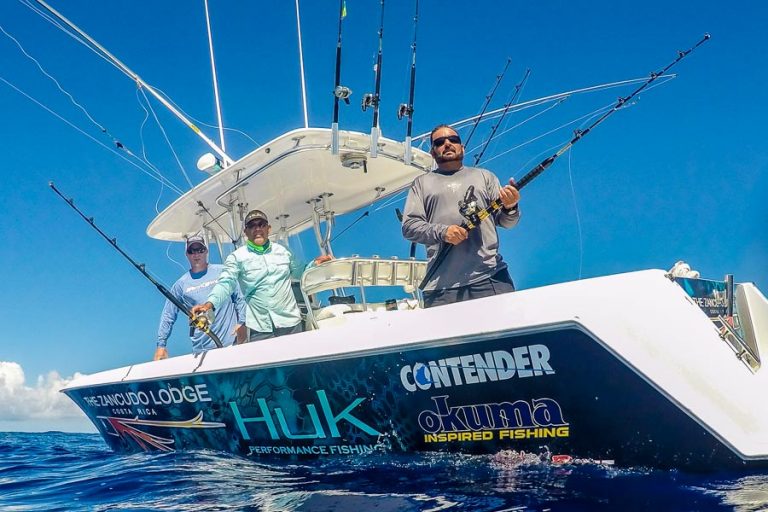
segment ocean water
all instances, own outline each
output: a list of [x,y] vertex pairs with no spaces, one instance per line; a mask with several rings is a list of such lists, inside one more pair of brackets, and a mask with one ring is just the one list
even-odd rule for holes
[[144,511],[213,511],[220,510],[281,511],[469,511],[692,510],[768,510],[768,473],[744,472],[739,473],[695,474],[639,468],[621,468],[585,461],[557,464],[542,461],[541,455],[506,452],[488,456],[423,455],[417,456],[374,455],[306,461],[255,460],[214,452],[119,455],[110,451],[97,434],[37,433],[0,433],[0,511],[104,511],[121,510]]

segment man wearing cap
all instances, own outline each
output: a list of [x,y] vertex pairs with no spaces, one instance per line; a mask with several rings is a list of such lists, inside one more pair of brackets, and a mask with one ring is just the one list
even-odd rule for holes
[[[175,282],[169,292],[189,308],[205,301],[210,291],[216,283],[223,269],[222,265],[208,263],[208,250],[204,239],[197,235],[188,238],[186,242],[186,256],[190,264],[190,270],[184,274]],[[211,326],[212,330],[220,339],[224,346],[232,345],[236,339],[241,343],[245,338],[245,303],[239,289],[236,287],[222,303],[221,311]],[[167,300],[161,315],[154,360],[167,358],[168,354],[166,346],[179,310],[174,304]],[[213,340],[201,331],[196,328],[190,336],[195,354],[215,347]]]
[[[405,204],[402,226],[402,233],[406,239],[426,245],[430,269],[442,244],[452,244],[452,249],[423,289],[424,307],[430,307],[514,291],[514,287],[503,259],[498,250],[499,242],[497,227],[511,228],[518,223],[520,215],[518,205],[520,194],[511,179],[508,185],[501,187],[498,178],[489,170],[463,166],[464,148],[457,132],[448,125],[439,125],[431,131],[431,153],[437,165],[435,171],[419,176],[414,180]],[[474,200],[479,208],[486,208],[493,200],[500,199],[504,207],[470,231],[461,226],[464,220],[457,205],[467,199]]]
[[192,308],[192,314],[198,314],[213,309],[218,319],[220,309],[226,301],[226,297],[239,285],[245,297],[246,305],[246,324],[250,331],[249,341],[253,341],[302,332],[301,316],[291,286],[291,276],[302,270],[295,265],[291,252],[281,245],[268,239],[271,227],[265,213],[259,210],[251,210],[244,219],[244,232],[247,238],[247,243],[230,254],[227,258],[218,282],[211,291],[205,303]]

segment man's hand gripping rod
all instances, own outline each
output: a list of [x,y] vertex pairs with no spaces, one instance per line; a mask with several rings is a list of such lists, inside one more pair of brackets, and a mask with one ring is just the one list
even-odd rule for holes
[[[652,72],[647,80],[628,96],[619,98],[611,110],[605,113],[584,130],[576,130],[572,139],[555,153],[543,160],[517,182],[515,186],[519,191],[545,171],[552,163],[603,121],[627,104],[630,100],[642,91],[657,79],[665,74],[668,70],[710,38],[710,34],[705,34],[702,39],[689,49],[685,51],[679,51],[676,59],[658,72]],[[503,208],[500,199],[496,199],[482,210],[467,217],[462,207],[462,214],[467,219],[460,226],[469,231],[477,226],[483,220]],[[453,245],[444,242],[435,258],[434,262],[418,287],[423,289],[431,279],[450,251]]]
[[147,272],[144,264],[139,264],[117,245],[117,240],[106,235],[94,222],[93,217],[86,217],[84,213],[75,206],[72,199],[68,199],[58,190],[53,182],[49,182],[50,188],[70,206],[74,210],[114,248],[124,257],[168,299],[173,304],[187,316],[190,320],[190,325],[200,330],[210,337],[217,347],[221,348],[223,344],[216,334],[210,328],[210,322],[205,315],[192,316],[190,310]]

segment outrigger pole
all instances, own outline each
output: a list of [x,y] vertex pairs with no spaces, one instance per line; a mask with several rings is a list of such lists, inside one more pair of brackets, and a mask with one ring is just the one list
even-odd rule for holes
[[49,184],[50,188],[60,197],[109,243],[114,248],[125,258],[147,279],[157,288],[160,293],[186,315],[190,320],[190,327],[198,329],[210,337],[218,348],[224,347],[222,342],[214,332],[210,330],[210,323],[204,315],[200,315],[193,317],[190,311],[185,304],[172,295],[168,289],[152,277],[146,270],[144,264],[139,264],[126,253],[123,249],[118,246],[116,238],[111,238],[96,225],[92,217],[87,217],[80,209],[75,206],[73,199],[67,199],[56,187],[52,180]]
[[[621,108],[658,78],[664,75],[668,70],[710,38],[710,34],[705,34],[702,39],[686,51],[678,51],[677,58],[661,70],[657,72],[652,72],[647,80],[629,95],[625,97],[620,97],[611,109],[602,115],[584,130],[576,130],[572,139],[555,153],[546,158],[520,179],[514,186],[519,190],[531,182],[548,168],[558,158],[596,127]],[[502,209],[503,205],[500,199],[495,199],[485,208],[477,212],[472,212],[468,215],[462,214],[466,219],[460,226],[469,231],[474,228],[487,217]],[[443,243],[432,265],[427,272],[419,287],[423,289],[450,252],[452,244]]]
[[381,7],[380,24],[378,34],[378,47],[377,60],[375,66],[375,90],[373,94],[365,94],[362,100],[361,108],[364,112],[369,106],[373,106],[373,118],[371,132],[371,144],[370,153],[372,158],[376,158],[378,151],[378,140],[380,135],[379,118],[380,93],[381,83],[382,59],[383,37],[384,11],[384,0],[380,0]]
[[203,133],[199,128],[138,75],[82,30],[43,0],[36,0],[36,2],[42,6],[57,18],[68,26],[84,39],[101,55],[107,59],[121,71],[136,82],[140,86],[145,88],[151,94],[172,113],[194,132],[214,151],[221,157],[225,165],[230,165],[234,162],[220,147]]
[[483,145],[480,152],[475,157],[474,166],[478,165],[481,159],[500,125],[519,95],[531,72],[530,68],[528,68],[523,78],[515,87],[514,93],[505,106],[497,122],[493,127],[487,140]]
[[342,45],[342,25],[343,19],[346,15],[345,0],[340,0],[339,8],[338,36],[337,41],[335,71],[334,102],[332,129],[331,153],[336,156],[339,152],[339,100],[342,99],[346,104],[350,103],[349,98],[352,92],[349,88],[341,85],[341,67]]
[[503,71],[498,75],[490,93],[486,96],[485,101],[480,113],[477,117],[468,136],[463,144],[466,148],[474,133],[491,101],[509,66],[511,62],[511,58],[508,57]]
[[412,60],[410,74],[409,97],[408,103],[400,104],[397,115],[398,121],[407,116],[407,124],[406,135],[404,143],[405,149],[404,158],[404,162],[406,166],[411,164],[412,160],[412,132],[414,105],[415,84],[416,72],[416,51],[417,37],[418,15],[419,1],[415,0],[415,12],[413,20],[414,24],[414,35],[412,45]]

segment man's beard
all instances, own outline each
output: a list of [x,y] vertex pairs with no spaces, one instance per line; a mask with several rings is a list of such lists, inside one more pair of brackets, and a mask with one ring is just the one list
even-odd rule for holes
[[435,160],[437,164],[455,161],[462,161],[464,156],[463,151],[455,151],[453,156],[446,157],[442,156],[435,156]]

